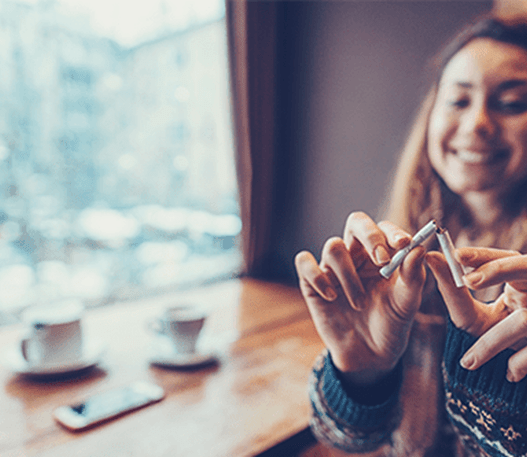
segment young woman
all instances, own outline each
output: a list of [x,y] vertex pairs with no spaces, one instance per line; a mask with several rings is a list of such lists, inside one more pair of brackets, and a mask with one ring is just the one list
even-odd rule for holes
[[[439,60],[437,81],[427,97],[399,163],[386,221],[376,223],[365,213],[355,212],[348,217],[343,237],[326,241],[319,262],[307,250],[296,255],[295,262],[302,292],[319,333],[327,348],[314,367],[310,390],[314,412],[311,427],[318,438],[344,451],[396,456],[527,455],[527,258],[527,212],[527,25],[506,24],[487,17],[468,28],[447,47]],[[397,250],[409,244],[412,235],[431,219],[448,229],[455,243],[457,256],[466,269],[463,287],[456,287],[447,264],[434,239],[412,250],[389,280],[378,273]],[[425,265],[432,271],[427,277]]]

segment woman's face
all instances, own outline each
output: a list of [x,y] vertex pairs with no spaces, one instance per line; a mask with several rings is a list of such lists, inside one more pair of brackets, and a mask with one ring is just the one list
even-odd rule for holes
[[464,197],[471,192],[484,192],[502,196],[514,185],[527,176],[527,51],[519,47],[485,38],[479,38],[472,41],[458,52],[445,67],[441,78],[435,103],[431,113],[428,132],[428,153],[432,166],[452,191]]

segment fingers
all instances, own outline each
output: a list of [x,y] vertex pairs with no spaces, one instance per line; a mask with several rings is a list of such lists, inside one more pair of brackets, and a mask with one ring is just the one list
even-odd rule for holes
[[[426,252],[426,249],[422,246],[418,246],[410,252],[400,267],[398,278],[394,288],[394,310],[401,319],[407,321],[411,320],[419,308],[421,303],[421,297],[426,275],[423,263]],[[397,287],[402,283],[404,287]]]
[[366,251],[374,263],[379,266],[384,265],[389,262],[391,257],[389,253],[391,249],[398,249],[409,243],[410,237],[405,231],[388,222],[381,223],[378,225],[366,214],[362,212],[355,212],[350,214],[346,222],[344,233],[344,238],[345,246],[351,250],[358,242]]
[[505,251],[504,256],[495,258],[479,265],[474,271],[464,276],[465,283],[472,289],[480,289],[503,283],[509,283],[518,290],[527,291],[527,256],[511,251]]
[[459,288],[456,286],[451,274],[450,269],[443,254],[435,251],[426,253],[426,261],[437,281],[438,287],[446,305],[451,318],[455,326],[472,334],[477,334],[481,331],[480,324],[480,313],[477,304],[466,287]]
[[[469,370],[474,370],[480,367],[505,349],[510,348],[520,341],[524,340],[527,335],[527,310],[523,309],[512,313],[500,321],[481,336],[465,354],[460,362],[463,367]],[[511,356],[509,359],[509,367],[507,378],[512,382],[516,382],[523,378],[527,372],[527,350],[524,348]]]
[[343,240],[337,237],[332,237],[325,244],[322,253],[322,259],[320,265],[321,270],[326,271],[331,271],[336,277],[341,286],[343,291],[352,307],[357,310],[361,310],[364,297],[366,292],[357,272],[351,256]]
[[527,347],[524,347],[509,358],[508,364],[507,379],[511,382],[519,382],[526,376],[527,372]]
[[382,221],[377,225],[384,233],[390,247],[397,250],[401,249],[411,243],[412,238],[409,234],[399,227],[392,223],[388,221]]
[[320,269],[315,257],[309,251],[300,251],[295,257],[295,266],[299,277],[301,290],[305,297],[309,297],[318,295],[330,302],[337,298],[337,294],[328,275]]
[[424,284],[426,273],[423,264],[426,252],[426,249],[422,246],[416,246],[407,256],[401,265],[399,277],[407,286],[414,287],[420,287]]
[[507,283],[503,289],[503,292],[496,302],[502,304],[511,312],[518,309],[527,309],[527,295],[526,291],[518,288],[512,286],[517,284],[514,282],[510,283]]
[[356,271],[355,266],[349,252],[346,247],[343,240],[337,237],[333,237],[326,242],[323,249],[321,261],[319,266],[313,255],[307,251],[302,251],[295,256],[295,264],[299,277],[301,291],[306,298],[319,296],[330,302],[337,298],[337,288],[341,289],[353,309],[361,310],[365,293],[364,287]]
[[475,268],[479,267],[485,263],[498,259],[521,255],[519,252],[515,251],[491,248],[462,247],[456,250],[456,254],[458,259],[463,265]]
[[527,256],[521,255],[519,252],[488,248],[462,248],[457,250],[456,254],[462,264],[475,268],[472,272],[464,276],[465,283],[472,289],[481,289],[500,284],[506,283],[504,292],[494,305],[488,307],[486,316],[488,328],[465,354],[460,362],[463,367],[470,370],[475,370],[507,348],[523,347],[509,358],[508,364],[507,379],[511,382],[517,382],[524,378],[527,373],[527,347],[524,347],[527,339],[527,281]]

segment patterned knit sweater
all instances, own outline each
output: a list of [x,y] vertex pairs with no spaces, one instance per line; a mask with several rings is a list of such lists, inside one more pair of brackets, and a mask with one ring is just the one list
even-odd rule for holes
[[506,379],[506,365],[512,351],[505,350],[475,372],[470,372],[459,366],[459,360],[476,339],[440,317],[418,314],[411,336],[409,346],[401,362],[393,372],[377,384],[366,389],[351,388],[345,389],[327,351],[320,356],[315,365],[310,382],[310,397],[313,405],[312,430],[319,440],[350,453],[371,452],[370,456],[425,456],[430,457],[449,456],[527,456],[527,380],[510,384]]

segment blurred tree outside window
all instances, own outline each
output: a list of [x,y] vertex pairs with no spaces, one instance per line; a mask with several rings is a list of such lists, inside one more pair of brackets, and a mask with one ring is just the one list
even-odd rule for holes
[[0,279],[0,317],[15,316],[28,306],[62,297],[79,297],[88,307],[233,276],[241,263],[236,241],[241,227],[237,201],[230,112],[224,4],[222,0],[146,0],[130,2],[119,0],[0,0]]

